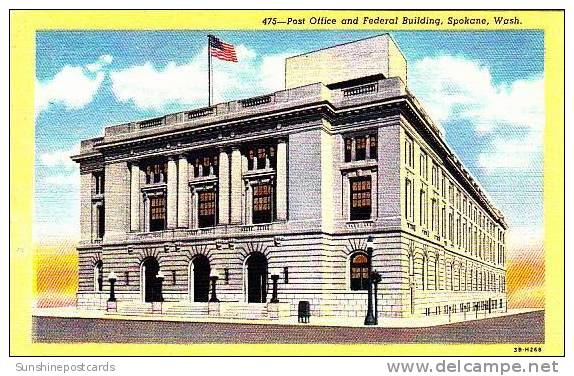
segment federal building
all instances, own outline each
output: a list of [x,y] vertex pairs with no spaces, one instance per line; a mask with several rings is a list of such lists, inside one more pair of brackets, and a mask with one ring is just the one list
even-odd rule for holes
[[[444,134],[408,89],[407,61],[391,37],[386,34],[286,58],[285,65],[285,89],[273,93],[106,127],[103,136],[82,141],[80,153],[72,157],[80,166],[81,233],[77,306],[84,309],[107,309],[113,275],[117,312],[269,319],[296,315],[300,301],[308,302],[311,316],[360,317],[366,313],[369,267],[379,273],[377,317],[421,317],[466,312],[494,312],[506,310],[505,269],[505,218],[446,142]],[[275,283],[276,298],[271,295]]]

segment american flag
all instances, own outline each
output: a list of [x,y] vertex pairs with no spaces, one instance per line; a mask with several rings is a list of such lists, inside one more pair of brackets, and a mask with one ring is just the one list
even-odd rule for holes
[[209,38],[209,43],[211,56],[215,57],[222,60],[234,62],[238,61],[236,56],[235,47],[231,44],[226,43],[214,36],[210,35]]

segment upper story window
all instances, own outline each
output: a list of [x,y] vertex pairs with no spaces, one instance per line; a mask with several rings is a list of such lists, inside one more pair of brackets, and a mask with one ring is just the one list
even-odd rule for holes
[[377,138],[375,134],[371,134],[369,135],[350,137],[345,138],[345,162],[358,161],[373,159],[377,159]]
[[363,220],[370,219],[372,210],[371,191],[371,176],[365,176],[363,177],[358,177],[350,179],[351,189],[351,201],[350,220]]
[[248,149],[247,153],[248,163],[248,170],[256,170],[265,169],[276,168],[276,147],[273,145],[264,145]]
[[198,227],[202,228],[207,227],[213,227],[216,225],[217,195],[215,189],[211,189],[207,190],[201,191],[198,194]]
[[412,221],[414,220],[414,192],[413,185],[411,180],[407,178],[405,181],[405,216],[407,220]]
[[166,202],[165,195],[159,195],[150,197],[150,231],[163,231],[166,227]]
[[105,209],[103,203],[102,205],[98,205],[96,208],[96,235],[97,239],[103,239],[105,232]]
[[421,151],[420,158],[419,169],[420,167],[420,176],[424,179],[426,180],[428,177],[428,168],[427,164],[428,162],[428,158],[426,153]]
[[432,182],[431,180],[432,185],[436,188],[438,188],[439,184],[439,175],[438,173],[439,171],[437,167],[433,161],[432,166],[432,177],[431,175]]
[[351,255],[350,266],[350,284],[351,290],[368,290],[368,285],[369,279],[368,274],[369,264],[367,255],[361,252]]
[[95,194],[103,194],[105,185],[104,184],[104,173],[102,172],[98,172],[94,173]]
[[196,157],[193,162],[193,174],[194,178],[211,176],[218,174],[218,155],[213,155],[211,156],[207,155],[200,157]]
[[414,144],[413,140],[408,134],[405,138],[405,151],[404,149],[405,157],[405,164],[410,167],[414,169]]
[[152,184],[167,183],[167,163],[155,163],[147,166],[145,171],[146,175],[146,184]]
[[273,221],[274,217],[274,190],[271,182],[266,182],[264,183],[260,183],[253,186],[253,218],[252,216],[253,223],[269,223]]

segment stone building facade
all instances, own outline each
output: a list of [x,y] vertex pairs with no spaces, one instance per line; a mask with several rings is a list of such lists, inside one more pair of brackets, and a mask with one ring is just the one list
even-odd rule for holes
[[[115,272],[118,310],[128,312],[151,312],[152,301],[163,300],[162,311],[169,314],[269,318],[296,314],[298,301],[309,301],[312,316],[364,316],[366,307],[367,237],[374,240],[372,267],[383,276],[378,291],[378,314],[382,317],[424,316],[476,310],[500,311],[506,309],[505,272],[505,222],[502,213],[491,204],[484,191],[445,142],[443,135],[408,89],[406,61],[388,34],[286,59],[286,89],[275,93],[108,127],[102,137],[82,141],[80,154],[73,156],[81,170],[81,233],[77,303],[82,308],[105,309],[109,293],[108,273]],[[217,306],[209,307],[209,275],[217,271]],[[278,275],[278,303],[271,303],[271,275]],[[160,294],[157,275],[164,275]]]

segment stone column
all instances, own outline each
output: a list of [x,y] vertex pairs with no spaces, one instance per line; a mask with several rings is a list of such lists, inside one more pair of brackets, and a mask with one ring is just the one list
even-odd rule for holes
[[241,153],[238,147],[233,147],[231,155],[231,177],[230,186],[231,198],[230,202],[231,208],[231,214],[230,223],[235,224],[241,223],[242,217],[242,169]]
[[188,208],[189,204],[188,185],[189,180],[188,177],[188,163],[186,155],[180,155],[178,162],[178,181],[177,179],[178,187],[177,214],[177,226],[180,228],[189,228],[189,213]]
[[148,196],[144,192],[143,197],[143,231],[145,232],[149,232],[150,228],[149,223],[150,225],[150,213],[149,200]]
[[132,162],[130,168],[131,172],[130,199],[130,231],[140,231],[140,199],[141,195],[140,190],[140,168],[138,162]]
[[281,139],[278,143],[277,147],[276,180],[276,220],[283,221],[287,219],[287,146],[285,140]]
[[227,153],[224,149],[221,149],[219,155],[219,163],[218,186],[219,186],[218,193],[218,220],[219,224],[229,224],[230,197],[229,166],[229,157]]
[[191,209],[191,228],[195,229],[198,228],[198,194],[197,189],[193,188],[191,192],[191,203],[190,201]]
[[177,165],[175,159],[171,156],[168,161],[167,174],[167,229],[174,229],[177,225],[177,190],[178,186],[177,182]]

